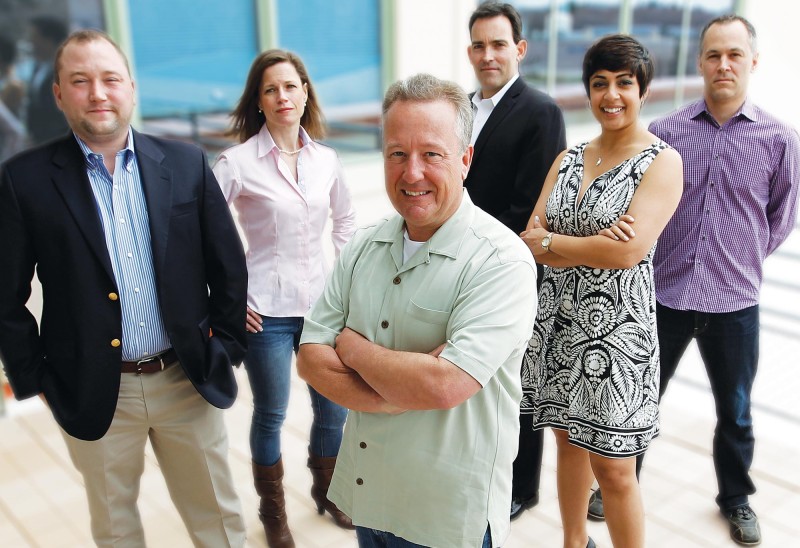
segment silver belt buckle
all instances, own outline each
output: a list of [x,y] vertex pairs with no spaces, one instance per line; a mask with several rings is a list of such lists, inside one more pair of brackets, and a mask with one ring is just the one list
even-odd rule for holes
[[147,362],[158,361],[160,364],[160,370],[163,371],[166,366],[164,362],[164,355],[169,351],[165,351],[157,355],[152,356],[141,359],[136,362],[139,367],[139,371],[138,369],[137,374],[141,374],[141,365]]

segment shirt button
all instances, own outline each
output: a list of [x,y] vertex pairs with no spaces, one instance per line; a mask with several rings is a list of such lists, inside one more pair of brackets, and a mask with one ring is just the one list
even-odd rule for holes
[[142,327],[144,327],[145,323],[144,325],[144,322],[139,322],[139,326]]
[[367,445],[364,441],[360,442],[359,447],[360,445],[360,448],[364,449],[368,446]]
[[112,339],[110,343],[112,347],[114,347],[115,348],[120,346],[121,345],[121,341],[120,340],[115,338],[116,339]]
[[393,284],[395,285],[399,285],[401,282],[401,278],[398,276],[396,276],[393,280]]
[[109,300],[113,301],[117,301],[118,300],[118,296],[116,293],[112,292],[108,294],[108,296]]
[[141,292],[139,291],[141,290],[137,287],[138,288],[134,288],[134,292],[137,293]]
[[127,253],[127,257],[130,258],[132,258],[132,253],[128,252],[130,253]]
[[125,219],[121,218],[120,221],[121,224],[125,224]]
[[362,478],[357,478],[356,480],[356,484],[360,486],[361,484],[362,486],[364,482]]
[[389,322],[385,320],[384,319],[381,323],[381,327],[385,329],[389,327]]

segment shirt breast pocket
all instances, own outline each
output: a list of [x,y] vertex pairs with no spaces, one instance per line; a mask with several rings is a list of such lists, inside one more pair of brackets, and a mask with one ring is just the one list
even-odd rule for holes
[[422,352],[430,352],[446,341],[448,324],[452,311],[445,311],[424,307],[411,300],[406,309],[406,313],[403,320],[404,326],[400,331],[404,347],[411,351]]

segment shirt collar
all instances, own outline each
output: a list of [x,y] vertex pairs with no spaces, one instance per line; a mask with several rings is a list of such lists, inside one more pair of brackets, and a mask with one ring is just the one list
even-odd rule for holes
[[[88,169],[95,169],[103,164],[103,156],[92,151],[89,147],[78,135],[72,132],[84,156],[86,164]],[[135,157],[135,153],[134,142],[132,133],[132,129],[129,125],[128,131],[128,135],[125,147],[116,153],[124,155],[123,166],[125,170],[130,172],[132,168],[132,164]]]
[[[257,137],[258,147],[257,157],[261,157],[265,156],[274,150],[279,151],[278,147],[270,133],[266,124],[264,124],[259,132]],[[301,144],[301,148],[308,146],[315,146],[315,142],[310,137],[302,126],[300,126],[299,133]]]
[[[746,97],[743,104],[731,118],[735,118],[742,115],[751,120],[752,121],[758,121],[758,115],[756,107],[749,97]],[[704,98],[695,103],[694,107],[690,110],[690,118],[695,119],[705,112],[709,117],[713,118],[713,117]]]
[[[495,107],[500,101],[508,90],[519,77],[519,73],[517,73],[496,93],[489,99],[492,103],[492,106]],[[475,106],[479,105],[483,99],[482,96],[482,92],[479,88],[472,96],[472,101]]]
[[[475,208],[466,189],[464,189],[461,203],[456,211],[433,235],[426,243],[429,253],[442,255],[452,258],[457,257],[463,238],[472,222],[474,215]],[[373,241],[388,243],[398,242],[402,250],[404,230],[404,220],[400,215],[396,215],[380,228],[373,237]]]

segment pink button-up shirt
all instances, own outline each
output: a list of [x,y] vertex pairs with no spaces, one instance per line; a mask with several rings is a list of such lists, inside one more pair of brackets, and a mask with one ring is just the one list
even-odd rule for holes
[[300,133],[303,145],[297,163],[298,181],[294,180],[265,124],[260,132],[243,143],[229,148],[220,155],[213,170],[228,203],[234,206],[246,241],[249,282],[248,291],[248,306],[262,315],[277,317],[303,317],[322,292],[330,266],[323,251],[322,238],[329,212],[332,220],[332,238],[336,255],[355,231],[355,215],[349,191],[343,181],[341,165],[334,150],[311,140],[302,127]]

